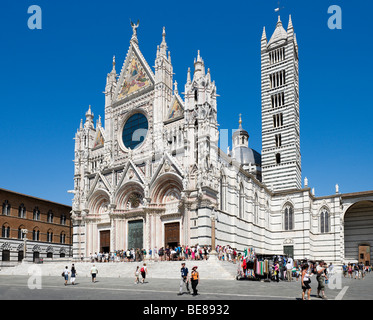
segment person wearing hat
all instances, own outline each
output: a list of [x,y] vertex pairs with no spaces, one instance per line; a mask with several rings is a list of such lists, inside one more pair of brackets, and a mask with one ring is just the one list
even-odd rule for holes
[[197,270],[198,267],[196,266],[195,265],[192,269],[191,276],[191,284],[193,291],[193,296],[198,295],[197,285],[199,284],[199,274]]

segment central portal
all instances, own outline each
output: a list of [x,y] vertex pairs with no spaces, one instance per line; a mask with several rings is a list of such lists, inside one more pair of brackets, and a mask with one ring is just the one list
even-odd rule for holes
[[165,246],[174,247],[176,247],[180,242],[180,223],[178,222],[174,222],[176,223],[168,223],[164,225],[165,229]]
[[133,221],[129,221],[128,224],[128,248],[126,249],[144,249],[143,246],[143,220],[137,220]]

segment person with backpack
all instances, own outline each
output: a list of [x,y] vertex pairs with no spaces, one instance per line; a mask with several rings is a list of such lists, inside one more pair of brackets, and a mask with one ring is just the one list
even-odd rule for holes
[[140,270],[142,277],[142,283],[144,283],[146,277],[147,271],[146,263],[144,263],[142,268]]
[[189,272],[187,266],[186,268],[185,263],[182,263],[181,266],[182,266],[180,272],[181,270],[181,274],[180,289],[178,295],[182,295],[183,293],[183,288],[184,284],[185,284],[188,294],[190,294],[189,284],[188,281],[189,281],[188,276]]
[[194,266],[192,269],[191,276],[191,285],[193,290],[193,294],[191,295],[195,296],[198,295],[197,285],[199,284],[199,273],[197,271],[198,266]]

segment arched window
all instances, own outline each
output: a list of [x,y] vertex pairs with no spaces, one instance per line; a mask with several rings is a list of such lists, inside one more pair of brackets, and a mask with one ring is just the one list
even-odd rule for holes
[[40,220],[40,212],[38,208],[39,207],[35,207],[34,211],[33,212],[33,220],[38,220],[36,221]]
[[293,230],[294,228],[294,210],[292,206],[290,205],[286,205],[284,211],[284,230]]
[[10,215],[10,205],[8,201],[9,200],[5,200],[3,204],[2,210],[2,214],[5,215]]
[[52,230],[48,230],[47,235],[47,242],[53,242],[53,234]]
[[61,232],[60,237],[60,242],[61,244],[65,244],[66,238],[66,236],[64,232]]
[[41,232],[37,229],[34,229],[33,232],[33,241],[39,241],[40,233]]
[[47,222],[49,223],[53,223],[53,213],[50,209],[48,212],[47,218]]
[[66,216],[65,215],[61,215],[61,217],[60,221],[61,225],[65,225],[66,223]]
[[243,218],[244,212],[245,211],[244,204],[244,188],[242,184],[240,185],[239,198],[239,217],[242,218]]
[[320,231],[321,233],[325,233],[330,232],[329,216],[329,212],[324,208],[321,212],[320,217]]
[[10,236],[10,226],[8,224],[4,224],[2,227],[2,237],[5,238],[9,238]]
[[18,213],[18,217],[21,218],[26,218],[26,209],[24,205],[25,204],[21,204],[19,207]]

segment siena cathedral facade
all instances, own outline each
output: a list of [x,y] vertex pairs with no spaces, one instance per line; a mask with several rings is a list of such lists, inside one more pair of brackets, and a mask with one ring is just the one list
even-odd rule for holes
[[373,191],[341,194],[337,185],[335,194],[316,198],[306,179],[301,179],[298,47],[291,16],[286,30],[279,18],[272,36],[267,38],[265,28],[261,36],[262,136],[261,154],[249,147],[249,135],[238,116],[238,128],[232,136],[232,147],[221,151],[219,143],[217,91],[216,85],[199,52],[194,60],[194,69],[188,69],[183,97],[173,79],[173,69],[164,29],[152,69],[140,51],[137,29],[139,25],[131,23],[133,32],[126,58],[118,75],[113,59],[113,69],[107,76],[105,91],[105,119],[98,118],[95,124],[93,111],[90,106],[75,135],[74,199],[72,208],[74,257],[87,256],[92,253],[137,248],[150,249],[178,245],[229,245],[238,249],[251,248],[262,254],[288,254],[297,259],[322,259],[335,262],[359,260],[369,263],[373,238]]

